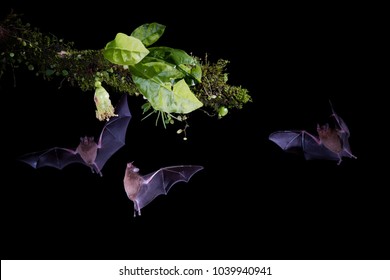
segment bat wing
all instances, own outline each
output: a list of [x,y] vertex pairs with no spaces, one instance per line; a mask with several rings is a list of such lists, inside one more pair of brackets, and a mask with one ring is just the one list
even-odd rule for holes
[[182,165],[180,166],[175,166],[165,167],[160,169],[153,173],[143,176],[144,182],[137,196],[137,200],[138,208],[141,209],[154,200],[157,196],[162,194],[166,195],[172,186],[177,183],[182,181],[187,183],[193,175],[204,168],[202,166],[192,165]]
[[338,130],[343,132],[348,138],[350,134],[348,127],[344,121],[341,117],[337,115],[333,108],[332,104],[329,100],[330,104],[330,106],[332,111],[332,115],[334,118],[336,122],[337,128]]
[[278,131],[270,134],[269,139],[275,143],[286,152],[293,152],[293,153],[302,151],[303,145],[303,132],[301,131],[288,130],[284,131]]
[[79,163],[86,164],[77,152],[70,149],[55,147],[44,151],[31,153],[22,156],[18,159],[28,164],[34,168],[38,168],[46,166],[53,167],[58,169],[62,169],[66,166],[72,163]]
[[314,136],[306,131],[286,130],[288,131],[278,131],[270,134],[269,139],[275,143],[286,152],[295,153],[303,153],[306,160],[320,159],[337,160],[339,159],[338,155],[330,150],[320,143],[320,141]]
[[97,155],[95,161],[96,166],[101,170],[106,162],[115,152],[125,145],[125,141],[127,129],[129,123],[131,119],[131,113],[130,113],[127,101],[127,94],[123,94],[122,98],[121,98],[116,107],[116,114],[118,115],[110,119],[105,125],[101,132],[98,144],[98,148]]
[[334,118],[337,131],[342,143],[343,151],[341,152],[341,156],[349,157],[352,158],[356,158],[352,153],[349,143],[350,132],[348,127],[344,121],[334,110],[331,102],[329,101],[332,112],[332,117]]

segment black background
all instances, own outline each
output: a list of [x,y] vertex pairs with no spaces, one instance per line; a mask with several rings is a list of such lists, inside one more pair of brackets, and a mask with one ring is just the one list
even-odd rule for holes
[[[229,84],[246,87],[254,100],[241,110],[231,110],[227,116],[219,120],[197,111],[190,115],[187,142],[175,133],[179,126],[155,127],[154,116],[142,121],[141,98],[129,97],[129,106],[133,116],[128,129],[126,145],[106,163],[101,178],[82,165],[74,165],[61,170],[45,168],[35,170],[15,159],[22,154],[55,146],[77,147],[79,137],[87,132],[99,133],[102,124],[94,118],[93,92],[84,92],[65,84],[58,90],[59,81],[45,82],[28,71],[15,71],[16,87],[11,71],[0,80],[2,105],[4,161],[2,169],[2,259],[292,259],[369,259],[388,258],[388,199],[386,195],[388,164],[382,152],[383,147],[378,122],[383,119],[381,108],[383,91],[377,89],[370,62],[375,59],[370,12],[363,7],[274,5],[236,5],[189,2],[178,4],[162,1],[158,4],[121,2],[87,4],[68,1],[42,5],[36,2],[8,4],[16,12],[25,14],[22,20],[74,43],[78,49],[100,49],[119,32],[128,33],[143,23],[157,22],[167,26],[164,34],[156,44],[179,48],[200,57],[207,53],[211,62],[221,58],[228,60]],[[301,157],[284,153],[267,138],[272,131],[284,129],[306,129],[314,133],[317,122],[330,114],[328,99],[332,101],[336,111],[347,123],[351,132],[350,145],[358,160],[346,159],[338,167],[334,161],[306,161]],[[122,182],[126,163],[132,160],[145,174],[164,166],[182,164],[199,164],[206,167],[187,183],[175,185],[167,196],[161,196],[144,208],[140,217],[133,218],[133,204],[126,196]],[[119,99],[119,93],[110,93],[113,102]],[[10,10],[1,8],[2,16]]]

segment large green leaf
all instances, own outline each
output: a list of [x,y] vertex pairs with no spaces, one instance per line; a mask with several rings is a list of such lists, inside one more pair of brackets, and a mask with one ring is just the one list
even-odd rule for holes
[[203,106],[203,103],[196,98],[196,97],[191,91],[187,83],[183,79],[173,85],[173,95],[172,102],[170,106],[172,108],[174,108],[173,111],[176,112],[188,113],[197,109]]
[[166,26],[156,23],[147,23],[149,24],[144,24],[135,29],[131,34],[131,36],[132,36],[139,39],[145,46],[149,46],[153,44],[155,42],[161,37],[165,30]]
[[201,83],[202,74],[202,70],[200,64],[196,64],[195,66],[189,67],[183,64],[179,65],[180,70],[181,69],[189,75],[186,79],[186,82],[190,85],[192,86],[198,83]]
[[196,59],[186,53],[184,50],[171,48],[169,47],[151,47],[153,48],[149,48],[150,54],[150,56],[161,59],[174,64],[176,65],[185,64],[194,65],[197,63]]
[[133,80],[142,94],[145,96],[155,110],[157,110],[169,113],[182,113],[186,114],[195,110],[199,108],[203,105],[196,97],[191,91],[188,85],[183,79],[179,81],[173,85],[169,82],[162,82],[158,79],[153,78],[149,79],[133,74]]
[[173,84],[176,80],[181,79],[185,76],[183,72],[179,70],[173,65],[165,62],[165,61],[148,56],[143,59],[142,63],[140,63],[129,68],[132,73],[136,75],[145,79],[151,79],[159,83],[168,83]]
[[121,33],[118,33],[113,41],[109,42],[106,46],[104,50],[104,57],[111,62],[116,64],[123,65],[134,65],[141,61],[149,52],[138,38]]
[[[190,77],[195,79],[197,83],[201,83],[202,72],[201,67],[198,61],[193,57],[189,55],[184,51],[180,49],[176,49],[168,47],[153,47],[148,49],[150,50],[149,57],[154,57],[175,65]],[[194,84],[186,79],[189,84]]]

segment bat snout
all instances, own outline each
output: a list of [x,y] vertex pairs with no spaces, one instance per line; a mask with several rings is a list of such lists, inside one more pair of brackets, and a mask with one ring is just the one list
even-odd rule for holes
[[128,164],[127,162],[127,168],[129,169],[133,172],[137,173],[139,172],[139,168],[133,165],[133,162],[129,162]]

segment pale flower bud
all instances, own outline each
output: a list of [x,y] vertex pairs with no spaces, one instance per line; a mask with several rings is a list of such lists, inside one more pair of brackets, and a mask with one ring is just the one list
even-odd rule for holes
[[96,118],[97,118],[101,121],[106,120],[108,121],[111,117],[116,116],[117,116],[114,112],[114,108],[111,103],[110,97],[108,92],[102,87],[100,82],[96,82],[95,85],[95,92],[94,99],[96,106],[97,110],[96,111]]

